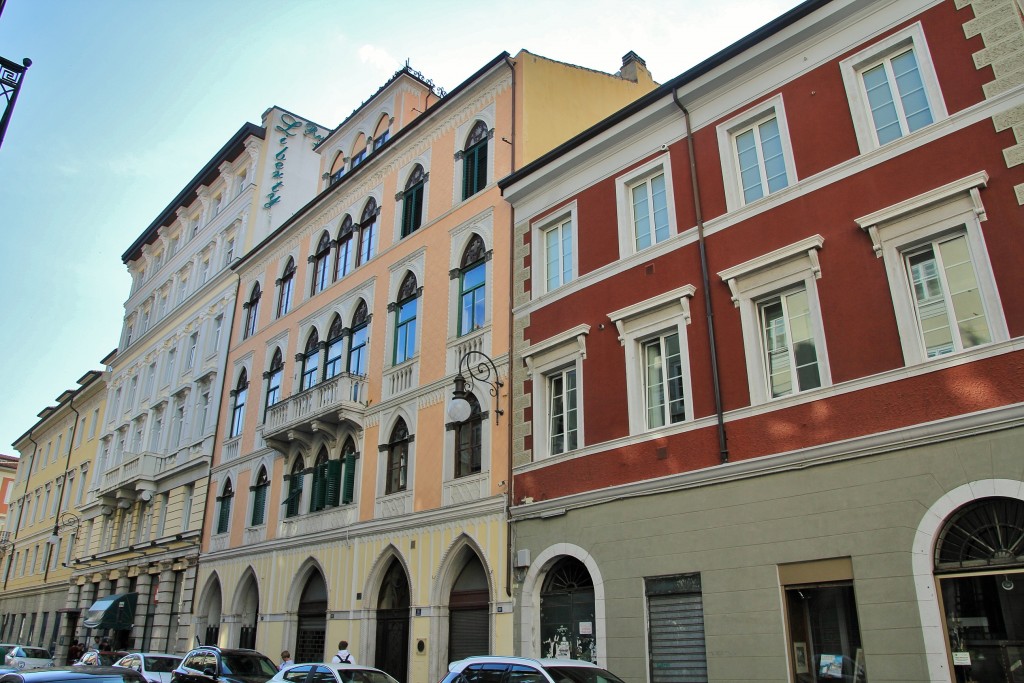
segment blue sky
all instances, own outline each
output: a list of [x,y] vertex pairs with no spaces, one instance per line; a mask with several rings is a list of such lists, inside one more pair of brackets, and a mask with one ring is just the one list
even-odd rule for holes
[[0,19],[0,55],[14,61],[33,60],[0,153],[0,230],[8,256],[0,271],[0,290],[6,294],[0,374],[0,452],[17,455],[10,444],[34,425],[37,413],[49,405],[117,345],[130,283],[120,255],[236,130],[275,104],[332,129],[405,62],[449,91],[499,52],[527,49],[549,58],[615,73],[630,49],[645,59],[656,80],[663,83],[799,3],[794,0],[649,0],[643,3],[599,0],[518,0],[514,4],[437,0],[388,4],[327,0],[8,0]]

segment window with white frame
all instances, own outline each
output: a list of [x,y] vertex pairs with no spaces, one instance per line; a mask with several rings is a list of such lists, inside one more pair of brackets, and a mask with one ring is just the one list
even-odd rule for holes
[[979,194],[989,178],[985,172],[979,172],[856,220],[870,236],[877,256],[884,259],[905,361],[909,365],[960,352],[982,345],[1008,339],[1009,335],[980,225],[987,217]]
[[663,155],[616,179],[620,248],[622,256],[639,252],[668,239],[676,233],[676,227],[672,188],[671,170],[667,155]]
[[734,210],[787,187],[797,180],[782,95],[777,95],[719,125],[717,130],[728,209]]
[[629,421],[631,433],[640,433],[693,419],[687,331],[690,320],[690,300],[696,290],[691,284],[673,290],[610,313],[609,318],[617,327],[620,343],[624,346]]
[[894,141],[947,116],[944,103],[921,24],[917,22],[840,62],[840,68],[851,107],[852,118],[861,152],[866,152]]
[[744,349],[751,403],[758,405],[772,399],[831,385],[816,280],[822,276],[818,256],[824,240],[819,234],[806,238],[717,273],[730,288],[735,306],[739,309],[744,341]]
[[522,352],[532,381],[533,395],[534,414],[533,427],[534,459],[557,455],[575,450],[583,445],[583,419],[581,383],[583,368],[583,361],[586,357],[586,338],[590,330],[590,325],[580,325],[532,345]]
[[575,278],[577,271],[575,203],[567,216],[563,214],[552,221],[541,222],[533,231],[533,250],[540,256],[534,268],[533,279],[535,283],[543,283],[543,290],[537,287],[536,292],[550,292],[563,286]]

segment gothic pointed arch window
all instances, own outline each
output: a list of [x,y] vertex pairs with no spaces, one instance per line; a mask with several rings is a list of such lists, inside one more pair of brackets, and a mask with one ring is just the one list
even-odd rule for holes
[[394,308],[395,312],[395,335],[393,355],[393,364],[397,365],[413,357],[416,353],[417,323],[420,290],[417,286],[417,281],[415,276],[412,272],[408,272],[403,279]]
[[244,423],[245,409],[247,397],[248,382],[246,370],[243,368],[239,375],[239,377],[232,395],[232,417],[230,433],[230,439],[241,435]]
[[326,360],[324,376],[325,380],[330,379],[341,373],[343,368],[344,344],[344,328],[340,315],[335,315],[329,330],[326,345]]
[[270,407],[281,401],[281,385],[283,374],[283,356],[280,348],[276,348],[267,374],[267,389],[264,416],[264,421],[266,418],[266,413]]
[[367,202],[362,212],[359,227],[359,241],[357,257],[357,265],[362,265],[371,259],[376,253],[378,233],[377,223],[379,211],[376,200],[372,197]]
[[345,172],[345,158],[343,152],[339,150],[336,154],[330,170],[330,184],[332,185],[341,180]]
[[253,285],[248,301],[243,304],[246,313],[243,331],[243,339],[252,336],[257,331],[258,319],[259,303],[261,295],[261,290],[258,282]]
[[373,149],[376,150],[382,146],[390,137],[390,129],[391,117],[385,112],[379,119],[374,131],[373,145]]
[[231,507],[234,494],[231,480],[227,479],[222,489],[221,495],[217,497],[218,509],[218,520],[216,533],[220,534],[229,532]]
[[317,330],[314,328],[310,333],[305,346],[305,350],[302,356],[302,370],[300,391],[304,391],[316,385],[318,381],[318,375],[320,344]]
[[407,490],[408,465],[410,436],[404,419],[400,418],[392,430],[386,450],[387,454],[385,489],[385,494],[398,493]]
[[[328,507],[328,488],[329,474],[328,469],[331,462],[326,447],[322,446],[314,463],[312,478],[312,487],[310,499],[310,512],[316,512],[324,509]],[[340,461],[333,461],[337,463]]]
[[419,228],[422,223],[423,215],[424,189],[426,178],[422,165],[417,163],[409,177],[402,195],[403,205],[401,236],[406,237]]
[[254,485],[251,489],[253,497],[253,501],[252,512],[250,520],[250,526],[259,526],[263,524],[265,520],[267,493],[269,489],[269,478],[267,474],[266,468],[261,466]]
[[472,475],[480,472],[482,467],[482,433],[483,415],[479,402],[472,393],[468,393],[465,397],[470,406],[471,410],[469,418],[455,426],[455,443],[456,449],[454,474],[456,478]]
[[296,270],[294,259],[289,257],[281,278],[278,282],[279,287],[277,307],[277,317],[279,318],[287,314],[290,309],[293,295],[294,283],[294,278]]
[[303,477],[304,463],[303,458],[300,456],[295,459],[288,477],[288,494],[283,502],[285,506],[285,517],[288,518],[298,516],[303,486]]
[[462,255],[459,273],[459,298],[458,331],[460,337],[484,326],[486,314],[486,271],[487,251],[482,238],[474,233]]
[[340,504],[345,505],[354,502],[355,488],[355,475],[356,463],[358,456],[353,438],[348,436],[342,448],[341,459],[343,466],[343,478],[340,499]]
[[487,158],[489,133],[486,124],[482,121],[476,121],[468,137],[463,153],[463,200],[467,199],[483,189],[487,183]]
[[367,374],[368,336],[369,314],[365,301],[360,300],[353,315],[350,337],[347,370],[351,374],[363,376]]
[[324,290],[329,283],[329,269],[331,240],[328,233],[325,231],[321,235],[317,245],[316,251],[311,260],[313,263],[313,279],[311,289],[311,294],[314,295]]
[[359,133],[353,146],[350,164],[350,170],[355,168],[366,159],[367,151],[367,140],[365,134]]
[[357,250],[355,234],[355,225],[351,216],[346,214],[341,223],[338,234],[334,276],[335,282],[350,273],[355,267]]

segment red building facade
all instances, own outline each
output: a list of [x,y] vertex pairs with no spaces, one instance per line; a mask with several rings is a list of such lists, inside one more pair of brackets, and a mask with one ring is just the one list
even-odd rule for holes
[[1021,446],[1024,311],[1020,206],[1024,181],[1014,125],[1024,121],[1015,63],[1024,34],[1015,2],[807,2],[501,182],[515,213],[514,343],[522,362],[514,373],[514,482],[519,649],[523,654],[594,659],[633,680],[818,680],[1009,680],[1024,653],[1024,601],[1012,586],[1024,576],[1024,457]]

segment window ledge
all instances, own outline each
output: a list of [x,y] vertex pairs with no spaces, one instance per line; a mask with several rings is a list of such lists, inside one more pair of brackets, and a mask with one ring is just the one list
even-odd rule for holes
[[718,276],[727,283],[730,288],[734,305],[739,308],[742,298],[741,288],[738,281],[761,271],[775,267],[782,263],[806,256],[809,268],[815,279],[820,279],[821,275],[818,253],[824,243],[824,238],[818,234],[718,272]]

